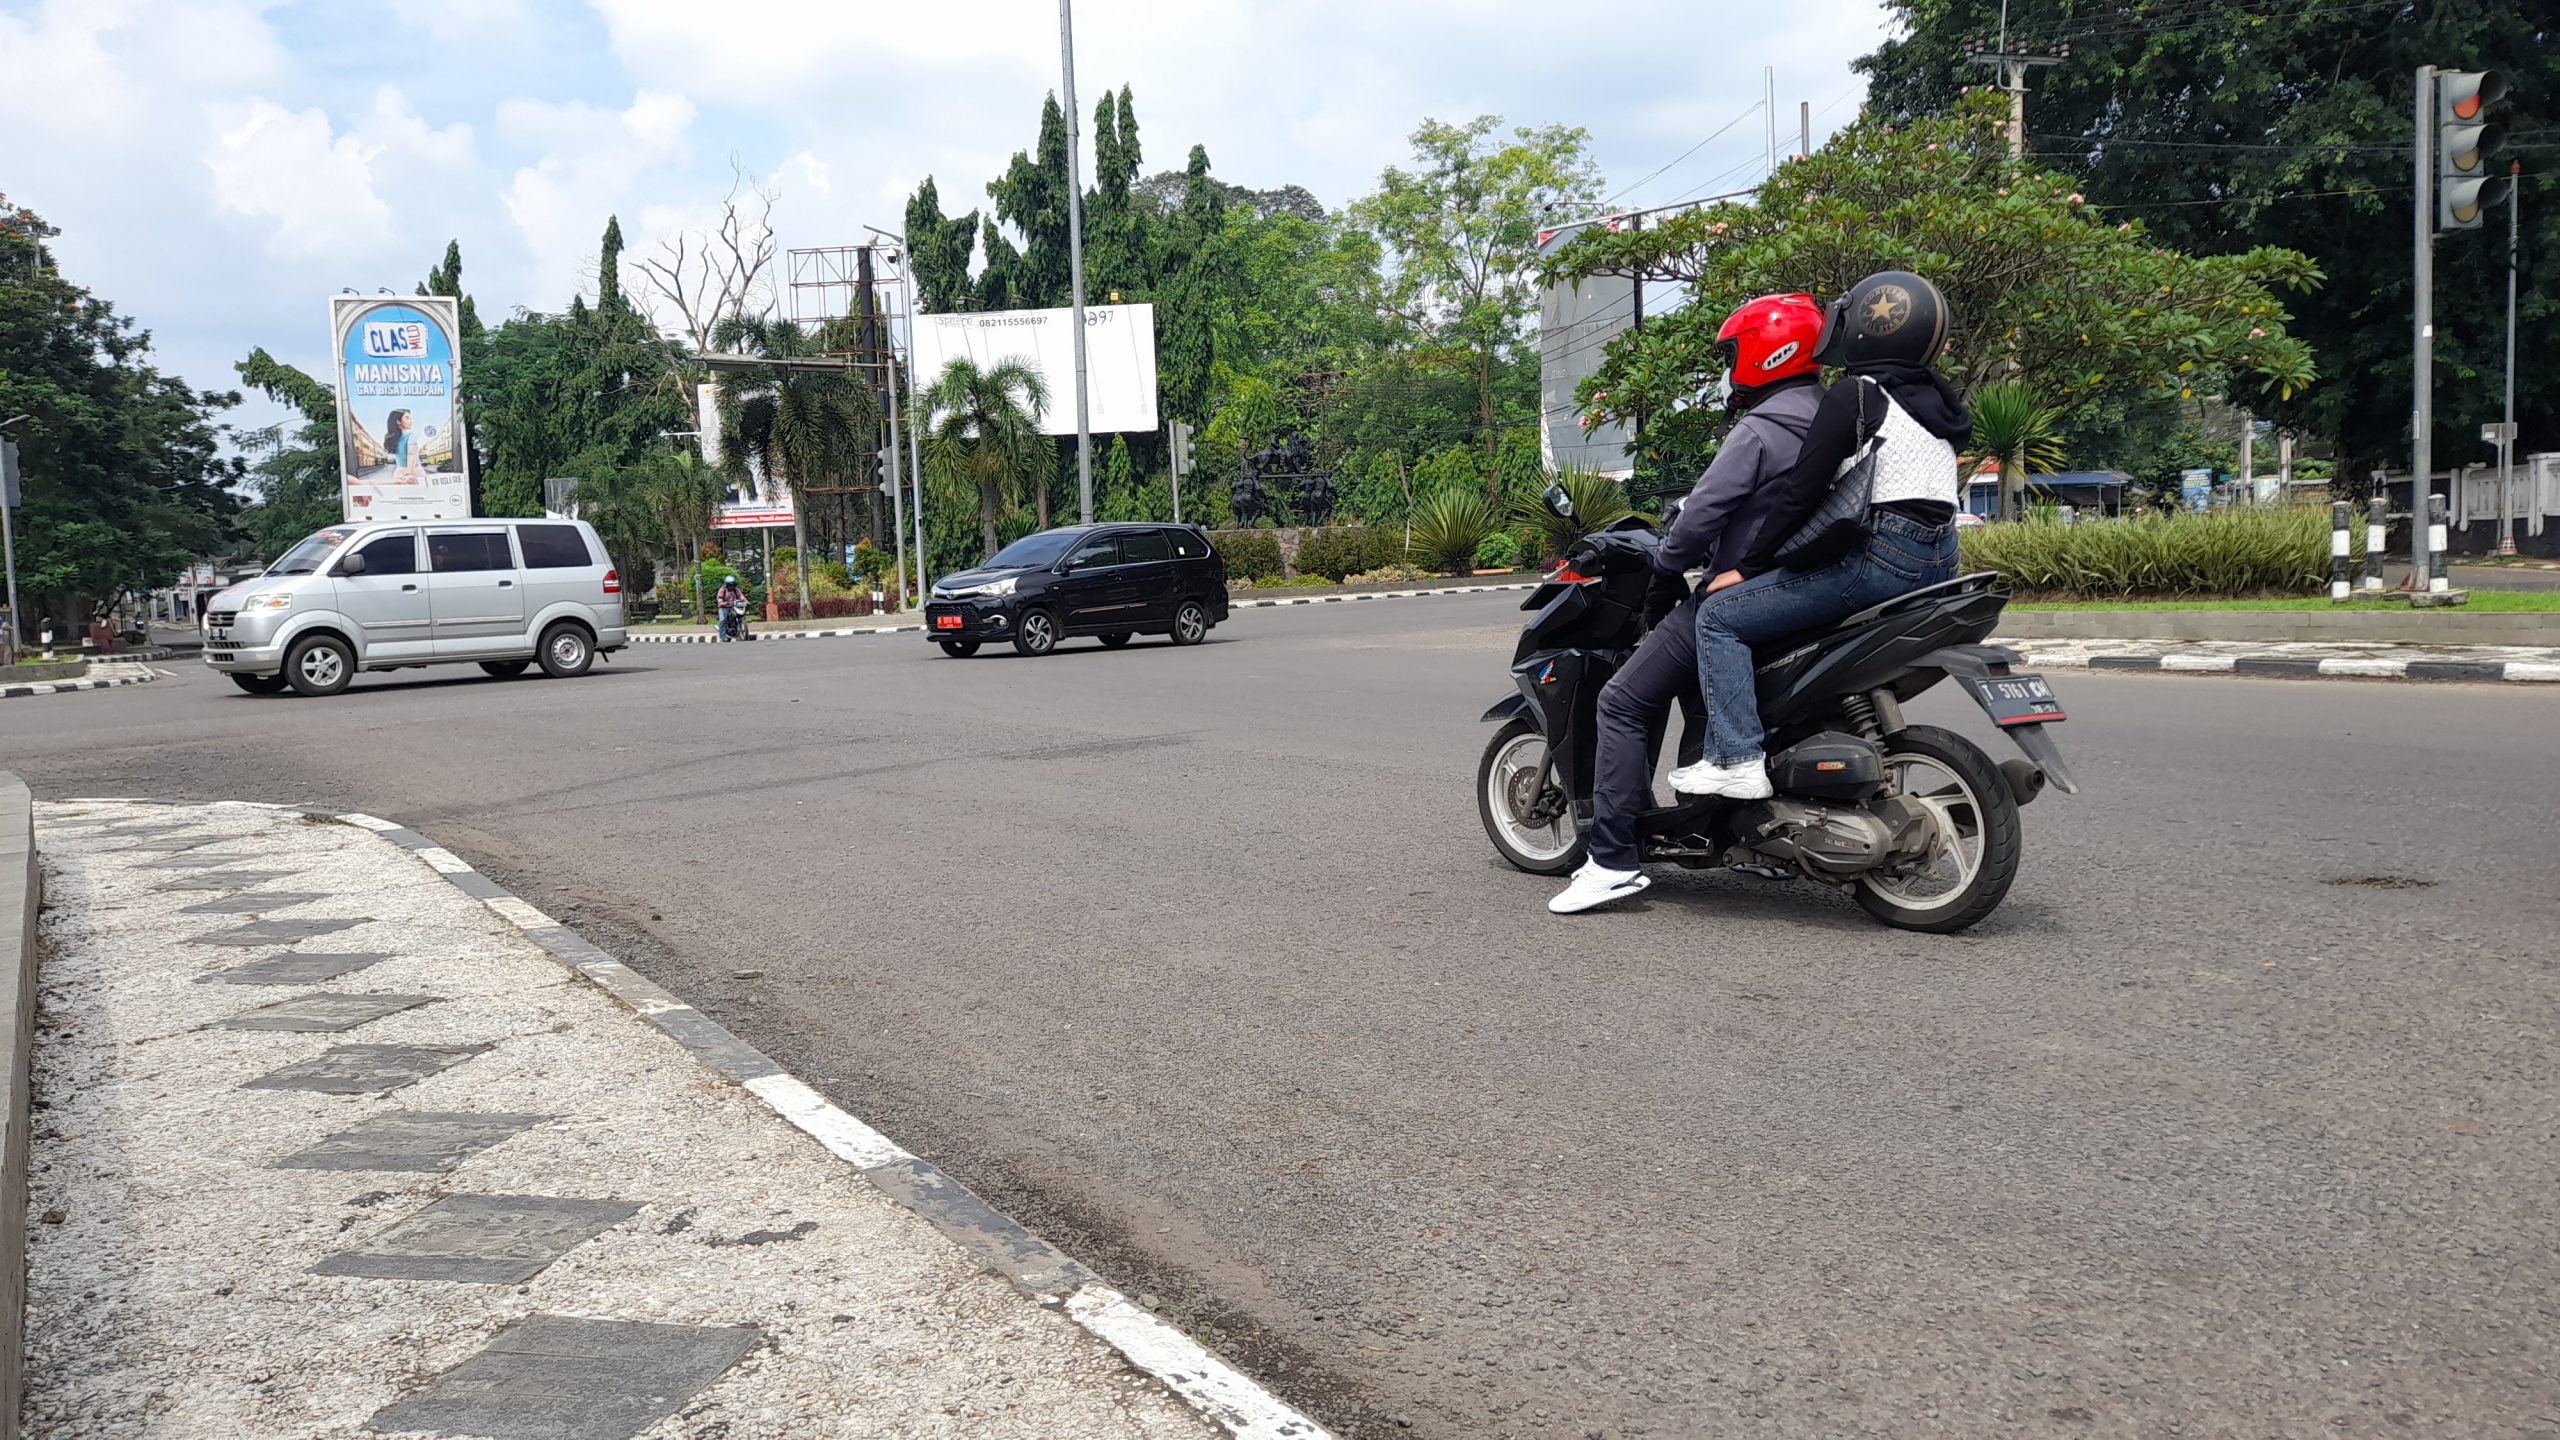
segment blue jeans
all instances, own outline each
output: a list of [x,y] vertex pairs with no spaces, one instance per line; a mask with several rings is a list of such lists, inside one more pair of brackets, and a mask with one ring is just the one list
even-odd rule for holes
[[1709,708],[1707,757],[1722,766],[1760,760],[1766,739],[1757,708],[1754,646],[1828,627],[1856,612],[1954,577],[1957,567],[1957,543],[1953,525],[1927,526],[1889,511],[1877,514],[1873,535],[1865,550],[1819,570],[1801,573],[1783,569],[1767,572],[1702,599],[1697,610],[1699,669]]

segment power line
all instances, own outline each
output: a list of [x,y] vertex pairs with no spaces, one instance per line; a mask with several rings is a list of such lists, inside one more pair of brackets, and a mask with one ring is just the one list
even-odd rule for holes
[[1678,165],[1764,107],[1764,101],[1754,101],[1744,111],[1673,159],[1633,184],[1625,187],[1602,202],[1603,207],[1611,205]]

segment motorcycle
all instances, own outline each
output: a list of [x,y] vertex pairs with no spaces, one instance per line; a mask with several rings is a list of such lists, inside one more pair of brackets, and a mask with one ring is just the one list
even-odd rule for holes
[[[1924,588],[1846,618],[1829,630],[1787,638],[1757,655],[1758,695],[1775,795],[1759,801],[1684,796],[1640,815],[1636,828],[1641,859],[1695,869],[1771,865],[1807,880],[1850,889],[1861,908],[1890,927],[1934,933],[1960,932],[1996,910],[2015,878],[2023,848],[2019,811],[2050,785],[2069,795],[2079,791],[2048,728],[2066,715],[2043,676],[2018,670],[2017,653],[1985,643],[2009,597],[1987,571]],[[1481,758],[1477,788],[1481,819],[1494,848],[1518,870],[1560,876],[1583,863],[1591,808],[1599,692],[1679,594],[1650,567],[1661,537],[1650,521],[1631,516],[1583,537],[1520,607],[1529,612],[1510,668],[1517,689],[1480,718],[1501,724]],[[1952,677],[2025,755],[1997,763],[1960,733],[1904,721],[1902,703]],[[1545,504],[1564,519],[1573,513],[1561,486],[1548,489]]]

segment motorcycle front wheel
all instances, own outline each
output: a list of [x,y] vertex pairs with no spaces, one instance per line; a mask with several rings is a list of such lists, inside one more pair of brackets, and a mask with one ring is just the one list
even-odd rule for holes
[[1542,789],[1539,778],[1546,759],[1546,740],[1538,727],[1525,717],[1514,717],[1492,736],[1481,760],[1477,787],[1480,815],[1488,837],[1507,863],[1525,872],[1549,876],[1569,873],[1583,862],[1587,846],[1568,799],[1560,793],[1551,774]]
[[1967,929],[1998,907],[2014,880],[2022,857],[2022,832],[2015,797],[1992,761],[1962,735],[1934,726],[1911,726],[1885,742],[1884,768],[1893,792],[1926,808],[1935,831],[1927,856],[1886,871],[1872,872],[1856,881],[1856,900],[1871,916],[1895,928],[1931,933],[1951,933]]

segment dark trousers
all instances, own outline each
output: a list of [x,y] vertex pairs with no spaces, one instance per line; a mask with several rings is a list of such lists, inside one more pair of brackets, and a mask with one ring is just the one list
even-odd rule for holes
[[1634,822],[1651,803],[1653,774],[1671,706],[1680,700],[1686,717],[1680,757],[1684,764],[1694,760],[1700,740],[1696,718],[1698,687],[1696,599],[1683,602],[1651,630],[1630,659],[1603,688],[1596,706],[1596,750],[1593,781],[1594,818],[1589,830],[1589,854],[1592,862],[1613,871],[1639,868]]

